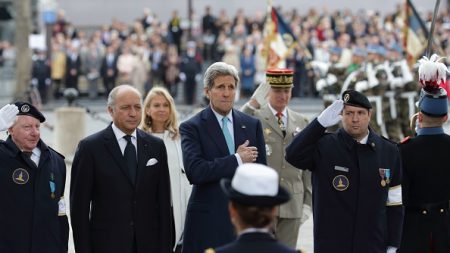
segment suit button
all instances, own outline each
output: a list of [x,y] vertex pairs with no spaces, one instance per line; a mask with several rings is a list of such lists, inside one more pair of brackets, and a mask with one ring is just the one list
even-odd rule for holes
[[423,209],[422,214],[426,215],[428,213],[426,212],[428,211],[424,210]]
[[440,209],[440,213],[444,213],[444,209]]

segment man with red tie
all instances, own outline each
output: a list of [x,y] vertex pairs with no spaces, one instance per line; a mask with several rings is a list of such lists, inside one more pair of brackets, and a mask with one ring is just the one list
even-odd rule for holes
[[288,108],[288,104],[291,98],[293,83],[293,71],[289,69],[270,69],[266,71],[266,82],[261,84],[255,92],[250,101],[243,106],[242,111],[256,117],[261,121],[266,145],[266,153],[268,165],[273,168],[278,172],[280,180],[280,185],[286,188],[292,196],[292,200],[278,207],[277,216],[275,220],[275,234],[278,240],[294,249],[297,244],[298,233],[300,225],[311,215],[311,208],[312,194],[310,172],[305,170],[298,170],[287,162],[284,157],[285,155],[284,151],[286,147],[292,140],[295,134],[305,128],[308,123],[307,118]]

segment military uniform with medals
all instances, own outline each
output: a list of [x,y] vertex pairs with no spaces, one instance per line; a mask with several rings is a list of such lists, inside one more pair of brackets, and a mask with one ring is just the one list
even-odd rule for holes
[[[358,142],[341,127],[336,133],[326,133],[323,125],[316,119],[296,136],[291,144],[286,148],[286,160],[298,168],[306,168],[312,171],[314,228],[314,253],[334,253],[385,253],[392,248],[398,248],[400,244],[402,227],[403,210],[401,196],[401,166],[400,155],[395,144],[387,140],[370,130],[364,139]],[[370,109],[371,105],[367,98],[358,92],[352,90],[343,92],[343,97],[346,104]]]
[[[65,208],[64,196],[66,173],[64,157],[49,147],[40,139],[33,152],[22,152],[9,136],[6,140],[0,142],[0,197],[0,252],[17,253],[60,253],[67,252],[69,229]],[[46,119],[35,108],[28,104],[17,103],[19,110],[19,115],[27,115],[34,116],[42,122]]]
[[[298,231],[301,224],[301,219],[305,211],[309,212],[312,205],[312,195],[311,176],[310,172],[306,170],[302,171],[295,168],[285,160],[285,148],[291,142],[295,135],[304,129],[309,122],[306,117],[286,107],[282,113],[285,122],[278,122],[275,109],[269,103],[256,110],[247,103],[243,106],[242,111],[259,119],[262,125],[266,147],[267,164],[278,172],[280,180],[280,185],[287,189],[292,197],[290,201],[278,207],[275,234],[278,240],[295,249],[298,236]],[[292,87],[292,82],[287,83],[280,83],[268,80],[272,88],[281,87]],[[290,77],[293,73],[286,70],[278,75],[281,79],[285,77]],[[268,70],[269,74],[276,70]],[[308,211],[304,210],[306,204]]]

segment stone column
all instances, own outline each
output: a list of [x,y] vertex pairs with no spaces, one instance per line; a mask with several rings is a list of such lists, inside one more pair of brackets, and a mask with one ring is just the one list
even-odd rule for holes
[[74,107],[63,107],[55,110],[55,149],[66,157],[66,161],[72,161],[74,155],[79,141],[85,137],[85,129],[86,111],[84,108]]

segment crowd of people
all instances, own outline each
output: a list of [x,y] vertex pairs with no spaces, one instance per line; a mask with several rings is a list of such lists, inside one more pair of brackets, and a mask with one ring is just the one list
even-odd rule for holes
[[[40,52],[36,52],[36,70],[34,81],[40,88],[44,104],[48,97],[59,97],[63,88],[74,87],[93,98],[101,94],[107,94],[116,84],[131,83],[141,92],[146,92],[156,85],[165,86],[176,99],[180,94],[176,92],[181,88],[185,97],[179,100],[189,104],[197,104],[201,102],[194,99],[201,90],[195,88],[200,82],[199,76],[211,62],[222,61],[234,65],[241,75],[242,85],[238,98],[248,98],[260,82],[264,80],[265,63],[260,54],[264,38],[265,13],[260,11],[252,15],[240,9],[234,14],[207,6],[202,14],[193,14],[192,28],[189,35],[187,21],[175,9],[167,22],[149,9],[145,9],[142,16],[136,18],[132,24],[127,24],[115,18],[110,23],[98,29],[94,28],[84,30],[67,21],[63,11],[59,11],[57,21],[54,26],[51,50],[51,59],[45,59],[46,68],[38,61]],[[317,68],[317,62],[322,63],[337,62],[341,70],[338,79],[344,78],[366,60],[365,54],[373,45],[400,52],[398,58],[404,51],[405,21],[403,15],[404,6],[399,4],[393,12],[383,15],[375,11],[363,10],[357,12],[346,9],[333,11],[311,9],[301,14],[297,9],[287,10],[279,9],[298,41],[286,57],[286,67],[295,70],[293,97],[320,96],[324,93],[314,85],[318,80],[326,76],[327,70]],[[441,56],[449,55],[448,37],[450,29],[450,14],[445,10],[440,12],[436,22],[435,37],[440,44]],[[421,17],[425,25],[431,22],[431,13],[424,13]],[[2,58],[0,45],[0,64]]]

